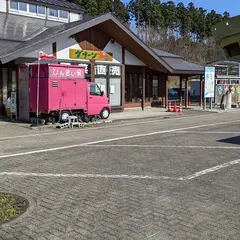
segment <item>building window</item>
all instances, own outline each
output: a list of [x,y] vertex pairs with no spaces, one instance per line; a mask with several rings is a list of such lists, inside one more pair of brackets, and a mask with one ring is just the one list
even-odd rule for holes
[[22,11],[28,12],[27,11],[27,4],[23,2],[19,2],[19,10]]
[[98,86],[97,84],[89,84],[89,89],[90,95],[101,96],[101,91]]
[[18,2],[17,1],[13,1],[11,0],[10,3],[10,9],[17,10],[18,10]]
[[68,19],[68,12],[63,10],[59,10],[59,17],[61,18]]
[[46,8],[42,6],[37,6],[37,13],[40,15],[45,15],[46,13]]
[[[46,9],[48,9],[44,6],[38,5],[35,4],[22,2],[14,0],[9,0],[9,6],[10,12],[19,12],[19,14],[25,14],[23,13],[24,11],[26,15],[33,15],[46,16]],[[48,12],[48,16],[53,18],[57,18],[59,20],[64,20],[64,23],[69,17],[69,12],[66,10],[61,10],[53,8],[49,8]]]
[[33,4],[29,4],[29,12],[32,13],[37,14],[37,6]]
[[54,17],[58,17],[58,10],[56,9],[50,8],[49,11],[49,16]]

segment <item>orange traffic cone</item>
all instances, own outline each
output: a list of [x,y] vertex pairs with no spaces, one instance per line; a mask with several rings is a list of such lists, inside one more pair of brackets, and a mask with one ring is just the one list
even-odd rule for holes
[[182,113],[182,103],[181,105],[180,103],[178,112],[181,113]]
[[177,112],[177,105],[175,100],[174,105],[174,107],[173,112]]
[[168,103],[168,112],[172,112],[171,102],[169,100]]

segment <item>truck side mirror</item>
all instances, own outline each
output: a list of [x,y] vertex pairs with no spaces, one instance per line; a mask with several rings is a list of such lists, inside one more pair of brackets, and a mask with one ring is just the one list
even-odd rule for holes
[[105,95],[104,94],[104,91],[101,91],[101,96]]

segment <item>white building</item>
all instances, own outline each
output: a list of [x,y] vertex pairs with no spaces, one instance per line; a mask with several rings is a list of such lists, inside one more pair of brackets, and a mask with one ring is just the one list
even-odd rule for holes
[[26,1],[0,0],[0,115],[4,113],[4,103],[13,90],[18,92],[18,114],[20,119],[28,120],[29,116],[28,82],[29,74],[29,64],[37,61],[39,51],[55,55],[58,63],[65,63],[86,66],[86,79],[99,83],[108,97],[113,110],[123,111],[127,107],[139,107],[152,106],[153,102],[159,106],[167,107],[168,95],[168,75],[184,76],[198,74],[203,74],[203,67],[184,61],[183,57],[149,47],[110,13],[88,19],[83,17],[83,10],[73,3],[63,0],[36,0]]

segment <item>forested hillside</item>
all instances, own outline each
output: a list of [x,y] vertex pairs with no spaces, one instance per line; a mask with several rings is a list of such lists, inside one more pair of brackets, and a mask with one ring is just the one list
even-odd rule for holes
[[[211,35],[211,27],[217,23],[229,18],[229,13],[226,12],[222,15],[213,10],[208,12],[207,10],[200,7],[196,7],[192,2],[185,6],[181,2],[176,5],[173,1],[163,2],[159,0],[130,0],[128,4],[124,4],[119,0],[115,0],[115,14],[122,22],[128,26],[144,40],[148,45],[180,55],[184,56],[188,60],[201,64],[225,58],[223,52],[215,43]],[[112,11],[112,4],[113,0],[75,0],[75,2],[85,9],[88,16],[93,16]]]

